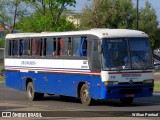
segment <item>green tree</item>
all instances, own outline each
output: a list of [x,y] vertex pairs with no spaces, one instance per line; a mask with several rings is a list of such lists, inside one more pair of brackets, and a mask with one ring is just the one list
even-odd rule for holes
[[49,10],[46,10],[45,16],[38,12],[39,11],[34,12],[34,14],[30,16],[24,17],[19,20],[19,22],[17,22],[17,29],[18,29],[22,32],[34,32],[51,31],[65,31],[74,30],[76,29],[74,25],[70,22],[66,20],[66,16],[65,15],[61,16],[61,17],[54,27],[52,24],[52,21],[56,21],[54,20],[56,19],[52,20],[52,19],[50,15]]
[[[81,29],[101,28],[123,28],[136,29],[136,9],[133,5],[132,0],[93,0],[92,4],[90,6],[86,6],[83,10],[81,14]],[[151,5],[147,0],[146,3],[145,7],[139,10],[139,30],[141,30],[147,33],[149,36],[153,47],[157,45],[156,44],[158,39],[156,36],[158,35],[157,30],[158,23],[156,14],[155,9],[153,9]]]
[[[40,25],[41,23],[43,31],[46,30],[55,30],[59,29],[60,25],[61,26],[63,31],[64,27],[69,27],[69,28],[73,26],[71,23],[64,20],[65,19],[65,15],[63,14],[64,12],[67,8],[67,6],[74,6],[76,2],[75,0],[22,0],[25,2],[29,5],[33,6],[32,7],[35,11],[33,15],[32,16],[36,22],[34,22],[38,25]],[[64,23],[65,21],[64,26],[61,25],[63,21]],[[27,21],[30,22],[32,21]],[[42,31],[41,29],[40,31]],[[69,26],[70,25],[72,26]]]
[[13,32],[15,28],[15,25],[18,19],[19,18],[23,16],[27,13],[25,4],[20,0],[1,0],[0,3],[0,25],[4,27],[5,28],[7,32]]
[[155,35],[154,39],[155,43],[154,44],[154,48],[160,48],[160,28],[159,28],[155,31]]
[[133,18],[134,18],[132,12],[133,14],[133,7],[132,0],[93,0],[92,5],[88,6],[85,7],[81,14],[81,20],[82,24],[81,25],[82,29],[99,28],[99,27],[104,28],[132,28],[132,24]]
[[[158,30],[157,29],[158,24],[157,17],[155,9],[153,9],[151,5],[147,0],[145,6],[145,7],[140,10],[139,15],[139,30],[141,30],[147,33],[149,36],[151,40],[152,45],[154,48],[156,40],[156,38],[155,40],[156,34],[154,33]],[[133,25],[133,29],[136,29],[136,23],[134,20]]]

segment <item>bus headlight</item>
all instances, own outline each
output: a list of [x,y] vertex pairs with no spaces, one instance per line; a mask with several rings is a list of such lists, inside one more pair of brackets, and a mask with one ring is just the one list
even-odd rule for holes
[[104,84],[107,85],[118,85],[118,81],[105,81]]
[[151,84],[152,83],[153,85],[154,81],[153,79],[146,79],[148,80],[143,80],[143,83],[146,84],[150,83]]

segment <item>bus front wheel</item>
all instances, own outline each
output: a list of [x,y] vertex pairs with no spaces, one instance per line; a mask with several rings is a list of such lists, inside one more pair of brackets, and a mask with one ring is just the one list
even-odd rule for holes
[[29,82],[27,86],[27,90],[26,93],[27,91],[27,96],[28,100],[32,101],[39,100],[43,99],[44,93],[38,93],[34,91],[34,86],[32,82]]
[[130,105],[133,101],[134,98],[130,97],[126,98],[120,98],[120,102],[124,105]]
[[89,85],[85,84],[83,85],[82,86],[80,92],[80,97],[82,104],[86,105],[87,106],[91,105],[93,101],[91,97],[90,99],[88,86]]

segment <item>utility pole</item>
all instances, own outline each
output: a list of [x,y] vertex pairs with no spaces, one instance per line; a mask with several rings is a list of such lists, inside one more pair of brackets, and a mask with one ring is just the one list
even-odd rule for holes
[[138,31],[139,27],[139,0],[137,0],[137,8],[136,13],[137,11],[136,18],[136,28]]

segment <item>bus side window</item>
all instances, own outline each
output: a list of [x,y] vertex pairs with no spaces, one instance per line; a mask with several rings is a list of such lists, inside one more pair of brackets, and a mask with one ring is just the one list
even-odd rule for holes
[[19,55],[22,56],[23,54],[23,42],[22,38],[19,42]]
[[28,56],[30,54],[28,53],[29,47],[29,40],[23,40],[23,56]]
[[80,56],[87,56],[87,38],[85,37],[81,37],[81,41],[80,50]]
[[81,37],[73,37],[73,56],[80,56],[80,47],[81,41]]
[[57,54],[58,55],[62,55],[63,54],[62,51],[63,46],[63,42],[62,38],[58,38],[57,47],[57,51],[58,49]]
[[13,41],[12,46],[12,55],[14,56],[18,56],[18,40],[13,40],[12,43]]
[[44,47],[45,45],[44,50],[45,48],[44,52],[44,55],[48,56],[52,56],[53,54],[54,49],[53,38],[45,38],[44,42],[45,40],[44,45],[45,43]]
[[68,54],[68,42],[69,38],[68,37],[64,37],[60,40],[63,42],[60,43],[61,49],[61,54],[59,55],[63,56],[67,56]]
[[31,53],[32,57],[34,55],[38,56],[36,55],[40,55],[40,48],[41,44],[40,46],[40,40],[38,39],[32,39],[34,40],[30,40],[32,41],[31,44],[32,48],[31,46],[32,50],[31,48]]
[[39,45],[40,49],[40,56],[43,56],[44,52],[43,54],[43,46],[42,48],[43,44],[43,39],[40,39],[40,47]]
[[67,52],[68,56],[72,56],[72,44],[71,37],[69,37],[68,40],[68,48]]
[[56,56],[57,54],[58,49],[57,48],[58,44],[57,46],[57,41],[55,37],[53,40],[53,56]]
[[11,52],[12,46],[11,42],[12,44],[11,40],[7,40],[7,44],[6,48],[8,48],[7,55],[10,56],[11,56]]

